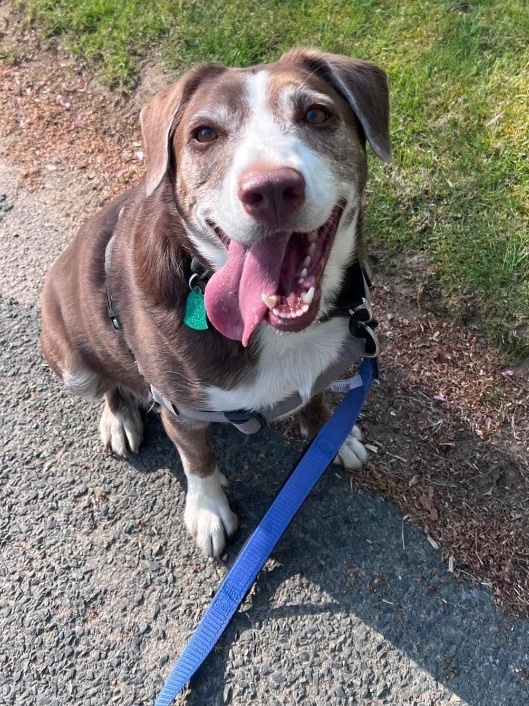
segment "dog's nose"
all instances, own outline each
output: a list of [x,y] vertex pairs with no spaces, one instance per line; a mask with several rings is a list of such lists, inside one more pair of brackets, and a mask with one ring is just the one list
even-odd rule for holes
[[267,225],[278,226],[293,216],[305,201],[305,182],[303,177],[297,170],[287,167],[275,167],[277,168],[255,169],[246,171],[240,179],[238,189],[238,196],[246,212],[257,220]]

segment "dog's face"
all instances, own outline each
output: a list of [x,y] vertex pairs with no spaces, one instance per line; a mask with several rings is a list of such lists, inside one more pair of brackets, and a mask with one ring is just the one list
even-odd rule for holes
[[154,192],[169,171],[174,175],[175,194],[192,243],[215,270],[204,291],[208,318],[222,334],[245,344],[263,320],[279,331],[299,331],[314,323],[325,311],[340,286],[343,273],[355,253],[357,225],[366,177],[365,137],[382,160],[390,157],[388,129],[388,94],[385,74],[373,64],[310,51],[294,50],[275,63],[246,70],[199,66],[153,99],[141,114],[147,160],[147,194]]

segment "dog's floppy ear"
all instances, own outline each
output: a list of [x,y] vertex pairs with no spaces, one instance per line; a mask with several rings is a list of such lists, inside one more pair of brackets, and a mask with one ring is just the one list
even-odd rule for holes
[[150,196],[160,184],[169,166],[170,146],[170,141],[185,106],[201,82],[217,76],[225,71],[224,67],[203,64],[196,66],[185,74],[178,82],[163,89],[152,98],[142,109],[140,115],[140,120],[146,163],[146,195]]
[[300,62],[310,70],[326,79],[346,100],[355,114],[374,153],[383,161],[388,162],[391,158],[391,149],[389,131],[389,91],[388,78],[385,72],[373,62],[354,59],[343,56],[320,52],[315,50],[295,49],[283,58]]

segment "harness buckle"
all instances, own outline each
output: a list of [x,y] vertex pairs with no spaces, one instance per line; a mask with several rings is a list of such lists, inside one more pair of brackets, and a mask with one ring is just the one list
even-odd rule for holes
[[236,427],[245,434],[252,434],[264,427],[268,425],[267,421],[261,414],[245,410],[234,410],[224,412],[225,419]]
[[351,336],[358,337],[365,339],[365,353],[366,357],[377,357],[379,352],[379,342],[374,330],[378,323],[373,317],[371,305],[364,296],[361,303],[353,309],[349,309],[349,329]]
[[362,302],[353,309],[349,309],[348,312],[351,318],[355,320],[355,323],[361,321],[367,323],[373,320],[373,315],[371,306],[369,301],[364,297],[362,297]]

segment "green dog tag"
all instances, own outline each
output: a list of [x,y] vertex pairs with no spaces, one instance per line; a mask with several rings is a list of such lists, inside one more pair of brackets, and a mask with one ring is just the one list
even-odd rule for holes
[[184,324],[190,328],[196,330],[206,330],[208,327],[205,307],[204,302],[204,296],[200,288],[196,286],[189,292],[186,303],[186,307],[184,319]]

